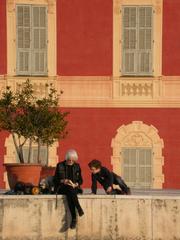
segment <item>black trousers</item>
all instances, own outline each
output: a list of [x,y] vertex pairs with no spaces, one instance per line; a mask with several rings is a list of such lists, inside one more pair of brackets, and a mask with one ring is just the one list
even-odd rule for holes
[[123,193],[128,194],[129,190],[129,188],[121,177],[114,173],[113,174],[113,184],[118,185],[119,185],[119,186]]
[[59,187],[58,193],[61,194],[66,195],[67,200],[69,209],[72,217],[72,219],[76,219],[76,208],[79,211],[83,210],[82,209],[81,207],[77,196],[78,192],[78,188],[74,188],[68,185],[63,185]]

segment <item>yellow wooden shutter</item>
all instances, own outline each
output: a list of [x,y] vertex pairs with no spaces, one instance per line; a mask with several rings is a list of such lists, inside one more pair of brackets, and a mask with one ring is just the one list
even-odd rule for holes
[[31,71],[31,43],[30,45],[31,39],[31,25],[30,21],[31,17],[31,10],[30,6],[26,5],[19,5],[18,4],[16,13],[17,29],[17,74],[20,75],[30,75]]

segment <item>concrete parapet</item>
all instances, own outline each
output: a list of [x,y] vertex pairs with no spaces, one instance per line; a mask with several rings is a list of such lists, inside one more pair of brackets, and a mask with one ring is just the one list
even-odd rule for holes
[[85,214],[82,218],[78,218],[78,222],[76,230],[66,229],[69,222],[69,213],[65,197],[59,195],[56,210],[56,200],[54,195],[31,196],[12,196],[2,195],[0,198],[0,240],[147,240],[172,240],[180,240],[180,196],[129,196],[89,195],[85,195],[79,196],[80,201],[85,212]]

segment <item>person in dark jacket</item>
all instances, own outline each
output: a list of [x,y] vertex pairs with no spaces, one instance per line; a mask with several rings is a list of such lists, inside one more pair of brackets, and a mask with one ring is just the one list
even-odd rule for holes
[[66,195],[69,208],[72,218],[71,224],[70,226],[72,229],[76,227],[76,221],[77,223],[76,216],[76,208],[80,217],[84,214],[84,213],[80,205],[77,195],[78,193],[82,193],[82,189],[79,187],[81,186],[83,182],[80,165],[77,163],[78,157],[77,152],[72,149],[66,152],[65,160],[57,164],[57,165],[54,178],[55,192],[59,194],[63,194]]
[[[91,178],[92,176],[92,184],[91,189],[93,194],[96,194],[97,192],[97,182],[98,182],[102,185],[104,189],[107,194],[130,194],[130,189],[123,180],[122,178],[113,172],[109,171],[106,167],[102,166],[101,162],[98,160],[95,159],[91,161],[88,165],[92,173]],[[113,184],[116,185],[118,185],[120,189],[115,189],[113,188]]]

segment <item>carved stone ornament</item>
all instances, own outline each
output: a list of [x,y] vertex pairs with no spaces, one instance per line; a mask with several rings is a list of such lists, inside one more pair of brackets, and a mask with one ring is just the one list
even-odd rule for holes
[[15,1],[13,0],[8,0],[7,2],[7,6],[8,12],[13,12],[15,9]]
[[124,146],[131,147],[152,147],[152,144],[150,139],[142,133],[133,133],[129,135],[125,138],[125,139],[123,143]]

